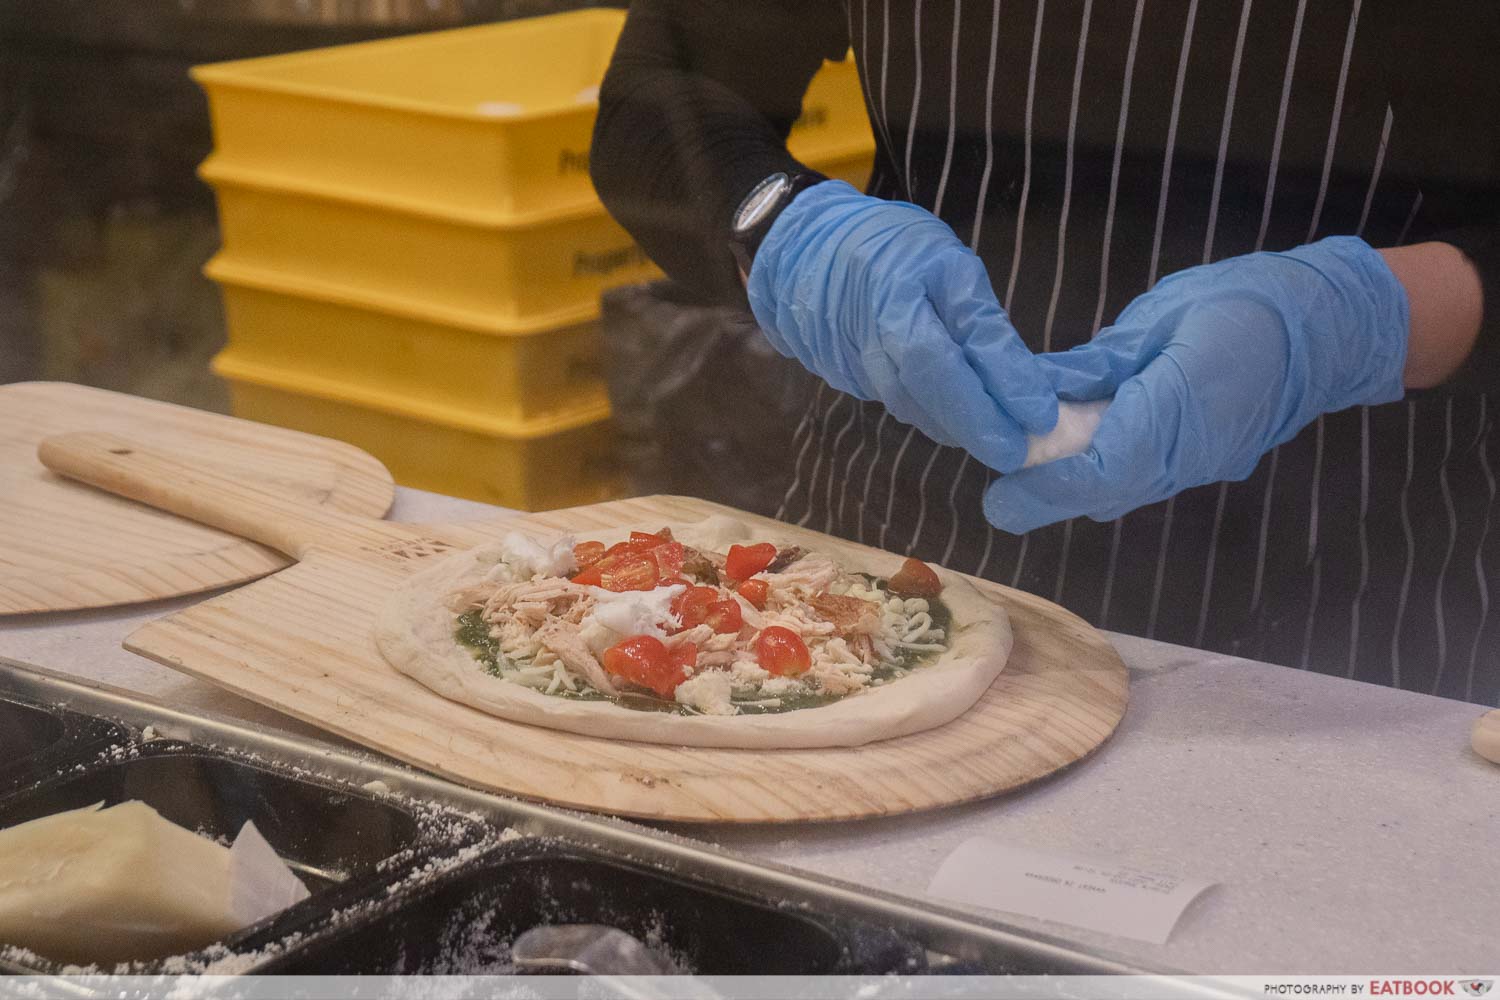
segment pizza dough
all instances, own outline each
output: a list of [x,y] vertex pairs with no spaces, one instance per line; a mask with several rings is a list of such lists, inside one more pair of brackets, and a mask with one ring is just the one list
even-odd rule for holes
[[[686,715],[630,709],[613,703],[560,698],[492,675],[454,638],[455,616],[446,599],[454,592],[480,583],[500,559],[500,546],[485,546],[446,557],[403,583],[392,595],[378,617],[376,639],[382,654],[395,668],[447,698],[505,719],[600,738],[672,745],[765,750],[856,746],[936,728],[966,712],[983,694],[1006,664],[1013,640],[1006,614],[960,576],[935,566],[953,622],[947,651],[903,677],[847,696],[830,704],[772,714]],[[725,518],[711,518],[694,524],[669,526],[678,539],[696,547],[723,551],[731,542],[748,540],[751,533],[744,524]],[[839,553],[833,557],[841,569],[887,578],[900,568],[904,558],[888,553],[856,558]],[[805,538],[755,531],[754,541],[807,543]],[[608,545],[628,537],[628,529],[587,536]]]
[[93,806],[39,818],[0,831],[0,943],[27,947],[53,961],[108,964],[160,957],[202,947],[308,896],[308,891],[248,822],[231,848],[169,822],[141,801],[127,801],[106,809]]

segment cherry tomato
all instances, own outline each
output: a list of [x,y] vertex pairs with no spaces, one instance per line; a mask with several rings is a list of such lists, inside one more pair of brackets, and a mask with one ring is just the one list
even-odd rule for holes
[[668,531],[656,534],[632,531],[629,539],[618,543],[610,547],[609,554],[643,554],[665,544],[671,543],[673,539]]
[[681,629],[687,629],[703,623],[707,617],[710,605],[717,601],[718,593],[715,588],[702,586],[691,586],[672,600],[669,610],[679,619]]
[[727,575],[734,580],[745,580],[764,570],[775,559],[777,552],[776,546],[768,541],[748,546],[731,545],[727,554],[725,569]]
[[890,578],[888,586],[891,593],[908,597],[935,597],[942,591],[942,584],[935,572],[925,563],[914,558],[907,558],[900,569]]
[[608,673],[650,690],[664,698],[670,698],[677,686],[687,677],[682,664],[674,663],[665,645],[653,636],[640,635],[628,638],[605,650],[602,659],[603,667]]
[[580,572],[570,579],[573,582],[586,585],[602,586],[602,575],[607,571],[611,571],[618,566],[625,560],[633,557],[634,553],[617,551],[618,545],[610,549],[586,566],[581,567]]
[[650,556],[628,556],[611,565],[601,565],[601,581],[599,585],[605,589],[616,592],[653,590],[659,583],[658,565]]
[[678,542],[667,542],[658,544],[646,553],[654,558],[658,565],[660,576],[664,578],[677,576],[681,572],[685,558],[684,546]]
[[743,617],[739,604],[732,600],[717,600],[708,605],[707,612],[704,623],[708,625],[718,634],[734,634],[739,632],[743,626]]
[[573,555],[580,570],[584,570],[596,563],[604,556],[606,549],[603,543],[595,541],[587,541],[576,544],[573,548]]
[[756,658],[759,665],[771,674],[780,676],[801,674],[810,669],[811,661],[810,653],[805,643],[794,631],[781,626],[770,626],[760,632],[755,641]]
[[653,545],[629,541],[622,541],[611,546],[606,551],[605,558],[622,558],[627,556],[641,554],[653,547]]
[[[697,644],[690,642],[681,642],[669,649],[668,655],[669,661],[673,666],[680,668],[690,668],[696,666],[698,651]],[[686,670],[682,669],[683,676],[686,677]]]
[[766,581],[750,579],[743,582],[738,585],[735,591],[758,610],[763,610],[769,595],[769,585]]
[[577,584],[591,586],[602,586],[602,572],[597,562],[570,578],[570,582]]

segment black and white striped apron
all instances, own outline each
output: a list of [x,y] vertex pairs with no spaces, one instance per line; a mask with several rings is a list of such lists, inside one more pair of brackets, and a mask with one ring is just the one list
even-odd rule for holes
[[[1403,145],[1434,142],[1432,122],[1400,120],[1386,85],[1397,53],[1385,52],[1370,1],[1240,0],[1219,4],[1188,0],[848,0],[850,34],[879,148],[869,193],[916,202],[940,216],[985,259],[998,296],[1033,349],[1062,350],[1088,337],[1164,274],[1212,260],[1352,232],[1379,246],[1415,241],[1444,223],[1430,190],[1403,163]],[[980,499],[993,474],[958,450],[939,447],[880,408],[824,387],[811,400],[794,442],[790,483],[778,515],[794,522],[935,561],[1055,599],[1100,627],[1487,704],[1500,700],[1500,634],[1490,610],[1490,579],[1500,572],[1500,542],[1491,529],[1496,493],[1493,408],[1484,394],[1434,394],[1325,416],[1264,458],[1249,480],[1195,489],[1107,524],[1081,519],[1015,537],[987,526]]]

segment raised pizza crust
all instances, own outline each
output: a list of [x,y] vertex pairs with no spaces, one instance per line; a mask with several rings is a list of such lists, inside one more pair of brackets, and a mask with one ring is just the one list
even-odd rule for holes
[[[939,658],[894,681],[846,696],[832,704],[774,714],[719,716],[660,713],[624,708],[607,701],[580,701],[557,697],[490,675],[454,637],[455,616],[445,600],[454,591],[479,583],[498,560],[498,546],[484,546],[448,556],[403,583],[391,596],[378,618],[376,639],[381,652],[394,667],[443,696],[504,719],[601,738],[683,746],[753,749],[848,747],[911,734],[944,725],[970,709],[1004,667],[1013,644],[1007,614],[958,575],[934,566],[944,586],[942,597],[952,614],[950,646]],[[702,546],[719,547],[738,523],[712,519],[694,524],[670,526],[677,537]],[[844,569],[888,578],[901,566],[902,557],[885,553],[855,559],[840,553],[832,557]],[[627,537],[629,530],[588,535],[608,545]],[[755,540],[788,541],[757,529]]]

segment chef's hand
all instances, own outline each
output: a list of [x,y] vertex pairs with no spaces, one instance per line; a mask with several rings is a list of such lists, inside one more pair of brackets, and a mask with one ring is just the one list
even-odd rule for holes
[[802,192],[779,216],[757,251],[746,285],[753,313],[775,347],[841,390],[867,400],[880,400],[897,419],[915,426],[941,444],[960,445],[992,469],[1007,471],[1021,468],[1027,449],[1026,433],[1047,433],[1057,421],[1057,399],[1047,375],[1021,340],[992,291],[984,265],[943,221],[915,205],[868,197],[841,181],[824,181]]
[[985,496],[985,514],[998,528],[1019,533],[1082,514],[1104,522],[1197,485],[1247,478],[1265,452],[1292,437],[1320,414],[1356,405],[1390,402],[1401,397],[1408,339],[1408,302],[1405,290],[1380,254],[1356,237],[1333,237],[1283,253],[1255,253],[1171,274],[1131,304],[1089,344],[1041,358],[1063,399],[1087,400],[1111,397],[1089,451],[998,479]]

